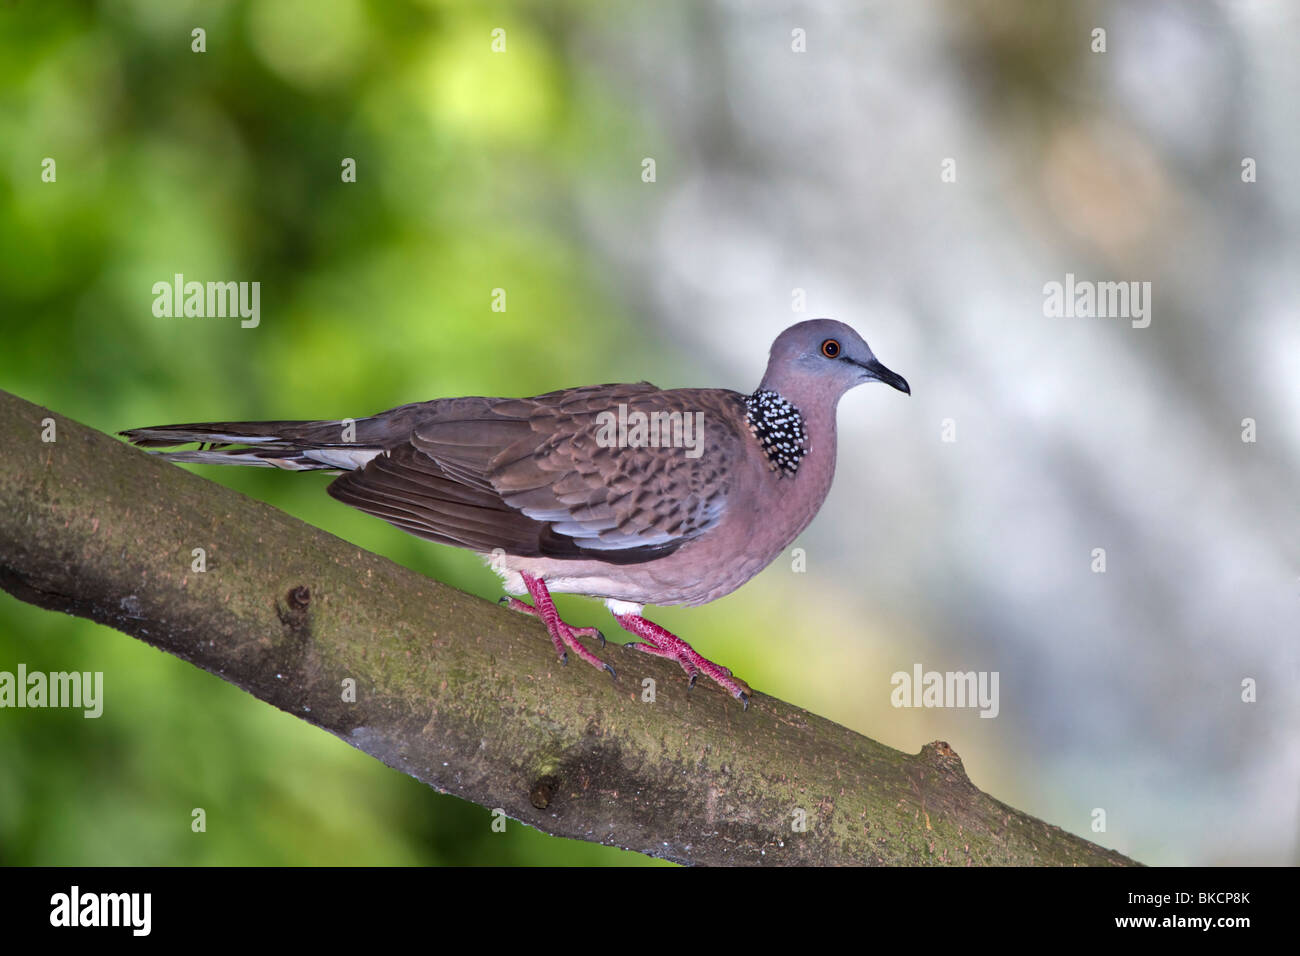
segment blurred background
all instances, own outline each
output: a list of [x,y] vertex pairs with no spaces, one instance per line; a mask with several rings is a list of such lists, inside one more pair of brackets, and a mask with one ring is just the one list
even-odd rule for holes
[[[1267,2],[1036,3],[957,0],[879,3],[483,3],[352,0],[3,2],[0,14],[0,386],[102,430],[208,419],[357,417],[409,401],[464,394],[521,395],[609,380],[754,389],[774,334],[798,319],[829,315],[854,325],[914,392],[861,387],[840,404],[840,468],[826,508],[801,539],[807,570],[781,558],[746,588],[703,608],[659,610],[653,617],[759,688],[910,753],[937,737],[951,742],[975,783],[1007,803],[1151,864],[1296,864],[1300,769],[1299,320],[1300,4]],[[518,824],[493,834],[488,810],[440,795],[203,672],[111,630],[0,597],[0,670],[103,670],[105,715],[86,721],[79,711],[0,711],[0,862],[11,864],[638,864],[640,855],[547,837]],[[474,556],[419,541],[327,498],[324,476],[207,467],[200,472],[430,576],[495,600],[497,580]],[[891,674],[927,669],[999,671],[1000,713],[891,707]],[[261,282],[261,322],[154,316],[152,285],[182,272],[188,279]],[[1078,279],[1151,282],[1151,323],[1044,315],[1044,285]],[[576,624],[609,622],[598,603],[561,597],[561,612]],[[190,833],[194,806],[207,808],[208,832]]]

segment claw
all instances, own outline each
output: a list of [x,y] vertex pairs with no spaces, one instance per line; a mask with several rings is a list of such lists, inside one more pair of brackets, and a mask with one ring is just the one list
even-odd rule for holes
[[612,668],[582,644],[579,637],[598,637],[603,647],[606,642],[603,634],[596,628],[575,628],[564,622],[559,616],[544,581],[525,572],[522,577],[533,602],[532,606],[506,595],[501,601],[515,609],[538,617],[547,628],[561,664],[567,666],[570,650],[584,661],[599,669],[606,670],[617,680],[617,676]]
[[653,656],[666,658],[679,664],[688,677],[688,689],[694,689],[701,672],[743,703],[744,709],[748,709],[750,690],[746,684],[733,676],[731,670],[716,664],[704,658],[684,641],[667,630],[637,614],[615,614],[614,618],[621,627],[643,641],[631,641],[622,646],[635,648]]

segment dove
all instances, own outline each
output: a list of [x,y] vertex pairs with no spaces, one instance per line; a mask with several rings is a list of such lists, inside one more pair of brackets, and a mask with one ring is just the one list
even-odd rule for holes
[[685,641],[643,616],[644,606],[701,605],[737,590],[776,558],[812,521],[828,494],[836,467],[836,412],[842,394],[861,384],[878,381],[910,395],[906,379],[882,365],[862,337],[844,322],[816,318],[790,326],[773,341],[764,375],[752,394],[717,388],[660,389],[646,382],[573,387],[525,398],[485,397],[444,398],[409,404],[360,419],[194,423],[137,428],[120,433],[133,443],[154,451],[198,442],[198,450],[155,451],[170,462],[271,467],[337,474],[327,492],[336,499],[421,538],[478,552],[501,577],[508,607],[540,618],[563,662],[570,654],[617,677],[613,668],[583,643],[583,638],[606,642],[599,628],[571,626],[558,615],[551,593],[573,593],[603,600],[619,626],[637,638],[623,646],[679,663],[693,687],[702,673],[748,707],[751,690],[728,669],[704,658]]

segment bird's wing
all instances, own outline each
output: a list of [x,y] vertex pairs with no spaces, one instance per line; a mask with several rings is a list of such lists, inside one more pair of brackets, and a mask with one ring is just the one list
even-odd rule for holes
[[[742,458],[744,398],[734,392],[704,389],[664,390],[644,383],[568,389],[526,399],[459,399],[429,404],[430,413],[413,427],[407,443],[394,446],[357,471],[344,474],[329,487],[331,495],[420,536],[482,551],[500,548],[515,555],[599,559],[615,563],[646,561],[666,554],[720,522],[734,478],[730,464]],[[637,444],[657,437],[660,447]]]

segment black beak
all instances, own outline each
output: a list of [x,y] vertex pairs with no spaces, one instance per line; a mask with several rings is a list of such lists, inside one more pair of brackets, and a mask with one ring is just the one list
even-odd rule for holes
[[886,384],[900,391],[910,395],[910,387],[904,378],[886,367],[877,360],[874,359],[867,363],[856,363],[866,370],[870,377]]

